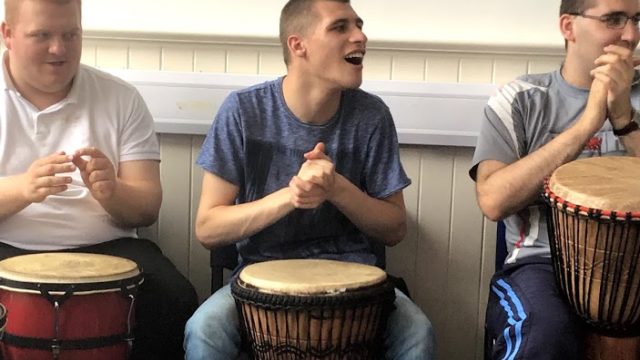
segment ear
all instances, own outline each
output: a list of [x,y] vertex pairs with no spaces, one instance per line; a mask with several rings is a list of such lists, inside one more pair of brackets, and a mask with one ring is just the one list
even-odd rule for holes
[[562,14],[559,19],[559,25],[560,31],[563,36],[567,42],[573,42],[575,39],[574,25],[575,16],[567,14]]
[[4,20],[0,26],[2,33],[3,42],[7,49],[11,49],[12,45],[11,44],[11,39],[12,33],[11,29],[8,24]]
[[287,44],[291,57],[304,57],[306,54],[306,49],[304,41],[300,36],[296,35],[290,35],[287,40]]

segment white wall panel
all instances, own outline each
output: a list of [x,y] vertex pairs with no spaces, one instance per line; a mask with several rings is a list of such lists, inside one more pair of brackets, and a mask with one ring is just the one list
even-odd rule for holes
[[[404,241],[387,251],[388,268],[391,273],[404,277],[410,287],[414,300],[429,316],[436,330],[439,359],[482,359],[484,313],[488,291],[488,282],[493,272],[495,245],[495,223],[484,220],[477,209],[473,184],[466,174],[470,161],[481,110],[490,90],[516,74],[520,68],[529,72],[547,71],[557,68],[561,58],[561,51],[556,55],[545,53],[484,53],[483,49],[458,47],[453,52],[402,45],[372,48],[367,52],[373,61],[365,76],[367,89],[381,94],[390,106],[398,124],[400,137],[405,144],[401,146],[401,160],[413,183],[404,192],[408,221],[408,233]],[[210,283],[209,252],[194,238],[193,227],[201,187],[202,171],[194,163],[204,137],[219,103],[230,88],[214,90],[192,87],[186,100],[174,94],[186,91],[169,87],[160,90],[147,100],[159,127],[162,151],[161,174],[165,196],[158,223],[139,231],[141,235],[157,241],[164,251],[196,287],[201,300],[208,296]],[[193,70],[194,83],[207,84],[211,78],[222,79],[223,72],[241,72],[231,79],[246,77],[242,87],[275,76],[279,65],[277,44],[227,42],[198,37],[150,37],[140,34],[130,38],[95,37],[84,40],[83,62],[105,68],[134,68],[151,72],[155,81],[163,81],[176,74],[157,70],[162,61],[171,58],[171,68]],[[413,145],[409,133],[424,128],[426,123],[431,145]],[[436,142],[442,128],[467,139],[459,143]],[[455,90],[475,88],[484,90],[479,96],[456,97]],[[184,127],[181,131],[167,131],[166,126],[178,119]],[[417,81],[392,81],[394,70],[403,72],[403,78]],[[495,84],[453,84],[462,81],[487,81]],[[411,73],[404,64],[415,64],[417,74]],[[265,71],[273,75],[257,76]],[[414,59],[407,63],[397,59]]]

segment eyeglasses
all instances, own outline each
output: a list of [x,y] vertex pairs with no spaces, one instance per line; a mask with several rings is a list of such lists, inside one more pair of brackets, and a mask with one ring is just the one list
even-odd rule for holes
[[608,28],[615,29],[623,29],[626,25],[630,19],[635,27],[639,27],[640,19],[640,13],[630,16],[623,12],[614,12],[612,13],[606,14],[599,16],[589,15],[581,13],[569,13],[569,15],[581,16],[585,18],[597,20],[605,24]]

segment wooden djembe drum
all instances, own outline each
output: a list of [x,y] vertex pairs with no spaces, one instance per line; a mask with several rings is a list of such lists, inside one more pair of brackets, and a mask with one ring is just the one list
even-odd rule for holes
[[587,359],[640,359],[640,276],[640,158],[626,157],[599,157],[576,160],[559,167],[545,183],[545,197],[551,207],[548,221],[551,250],[557,280],[569,303],[592,330],[587,339]]
[[133,341],[134,311],[134,300],[138,287],[143,281],[143,274],[135,262],[115,256],[81,253],[40,253],[13,257],[0,261],[0,301],[6,309],[7,323],[0,345],[4,360],[16,359],[43,360],[47,359],[74,360],[116,360],[128,358]]
[[359,264],[326,260],[277,260],[250,265],[243,269],[236,281],[232,283],[231,289],[237,305],[249,352],[254,359],[354,359],[380,359],[384,357],[383,334],[387,318],[395,298],[394,288],[387,278],[385,272],[376,267]]

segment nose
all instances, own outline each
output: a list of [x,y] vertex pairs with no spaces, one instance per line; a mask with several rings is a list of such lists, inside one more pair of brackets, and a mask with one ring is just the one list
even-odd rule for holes
[[352,37],[352,41],[359,43],[366,44],[366,43],[368,39],[367,37],[361,28],[357,27],[356,26]]
[[60,37],[58,36],[53,36],[50,41],[49,44],[49,52],[52,54],[61,55],[65,53],[66,49],[65,41]]

